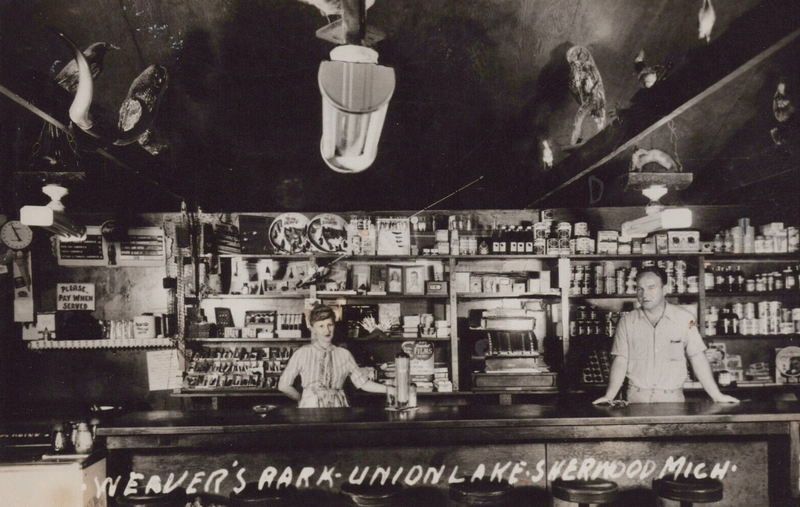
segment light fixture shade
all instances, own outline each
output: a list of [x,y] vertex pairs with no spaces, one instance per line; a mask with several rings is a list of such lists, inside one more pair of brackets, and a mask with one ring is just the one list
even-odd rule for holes
[[366,169],[374,162],[389,102],[395,87],[395,74],[392,68],[377,65],[377,54],[374,50],[358,46],[339,46],[331,52],[332,61],[321,63],[318,75],[319,86],[322,97],[322,132],[320,148],[323,159],[331,169],[343,173],[357,173]]
[[625,222],[621,226],[621,240],[628,241],[633,238],[642,238],[653,232],[664,230],[677,229],[691,227],[693,220],[693,215],[691,210],[687,208],[671,208],[658,210],[637,219]]
[[65,214],[61,199],[68,194],[68,190],[60,185],[50,184],[45,186],[41,190],[52,199],[46,206],[25,205],[20,210],[20,221],[24,224],[30,226],[39,226],[57,235],[62,242],[80,242],[86,239],[86,227],[76,223]]

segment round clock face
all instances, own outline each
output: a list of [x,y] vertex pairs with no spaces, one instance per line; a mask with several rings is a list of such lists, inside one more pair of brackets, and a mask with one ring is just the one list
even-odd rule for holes
[[31,229],[17,220],[9,220],[0,227],[0,240],[11,249],[16,250],[21,250],[28,247],[31,243],[33,237],[33,233]]

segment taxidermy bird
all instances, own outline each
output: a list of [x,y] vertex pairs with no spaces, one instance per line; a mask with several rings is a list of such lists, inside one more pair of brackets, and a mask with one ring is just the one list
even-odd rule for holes
[[[110,49],[120,49],[116,46],[105,42],[96,42],[87,47],[83,52],[83,54],[88,62],[92,78],[96,79],[103,70],[103,63],[106,52]],[[59,71],[54,80],[69,92],[74,94],[78,85],[78,65],[75,59],[72,59]]]
[[672,62],[668,62],[665,64],[649,65],[644,61],[645,51],[642,49],[635,58],[634,65],[640,84],[643,88],[650,88],[658,82],[665,78],[666,75],[672,66]]
[[597,126],[598,131],[604,129],[606,122],[605,97],[604,88],[601,76],[591,54],[587,48],[580,46],[574,46],[567,51],[566,57],[570,67],[569,89],[572,95],[579,104],[579,108],[574,120],[571,138],[571,144],[575,145],[581,142],[581,130],[583,122],[587,114],[591,114]]
[[783,123],[788,121],[792,116],[794,114],[795,108],[786,93],[786,83],[783,77],[778,80],[778,82],[776,91],[773,97],[773,113],[777,121]]
[[110,132],[104,132],[96,126],[90,112],[93,96],[93,81],[90,65],[85,56],[69,38],[61,32],[57,32],[74,53],[78,74],[78,82],[72,104],[69,109],[70,120],[82,130],[93,137],[114,145],[126,145],[137,142],[152,154],[156,154],[164,148],[163,144],[156,145],[150,130],[154,122],[162,98],[167,87],[168,75],[164,67],[157,65],[150,65],[133,81],[119,111],[117,127]]
[[705,38],[707,43],[710,41],[711,32],[715,23],[716,19],[715,11],[711,3],[711,0],[703,0],[703,3],[698,13],[698,38],[701,39]]
[[[324,16],[328,16],[340,14],[342,11],[342,0],[298,0],[304,3],[317,7]],[[366,0],[366,4],[365,8],[368,9],[373,5],[375,0]]]

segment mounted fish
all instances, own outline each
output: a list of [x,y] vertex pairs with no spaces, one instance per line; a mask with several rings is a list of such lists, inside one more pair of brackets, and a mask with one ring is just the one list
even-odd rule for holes
[[650,88],[660,81],[664,79],[672,66],[672,62],[667,62],[666,64],[648,65],[644,60],[645,53],[643,49],[641,49],[634,61],[634,66],[640,85],[644,88]]
[[[104,42],[95,42],[86,48],[83,53],[88,64],[91,72],[92,79],[96,79],[102,71],[105,54],[111,49],[117,50],[120,47]],[[77,61],[72,59],[57,73],[55,80],[58,84],[71,93],[74,94],[77,90],[79,74]]]
[[69,119],[83,131],[102,142],[120,146],[137,142],[154,155],[160,152],[166,145],[154,141],[150,131],[153,125],[162,98],[167,87],[168,75],[164,66],[150,65],[134,80],[120,108],[117,127],[108,129],[97,127],[90,113],[93,96],[93,82],[91,68],[85,56],[67,36],[58,31],[59,35],[73,51],[78,71],[78,82],[74,98],[69,110]]
[[702,0],[703,2],[698,14],[698,38],[701,39],[705,38],[708,44],[710,41],[711,33],[716,20],[716,15],[711,0]]
[[566,52],[566,57],[570,67],[569,90],[579,104],[579,108],[575,116],[571,138],[571,144],[576,145],[582,142],[581,133],[583,122],[587,114],[591,114],[599,131],[605,127],[606,123],[605,94],[601,75],[589,50],[582,46],[574,46]]

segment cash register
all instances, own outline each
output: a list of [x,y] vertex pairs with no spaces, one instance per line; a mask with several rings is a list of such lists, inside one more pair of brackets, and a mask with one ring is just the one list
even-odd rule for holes
[[[544,319],[544,312],[522,308],[497,308],[490,310],[481,310],[479,326],[470,326],[473,331],[485,333],[487,345],[484,356],[485,364],[483,372],[473,372],[473,391],[491,391],[556,390],[556,374],[549,369],[542,355],[542,337],[536,337],[537,318]],[[471,323],[476,324],[478,319],[473,318]],[[541,335],[544,326],[539,326]]]

